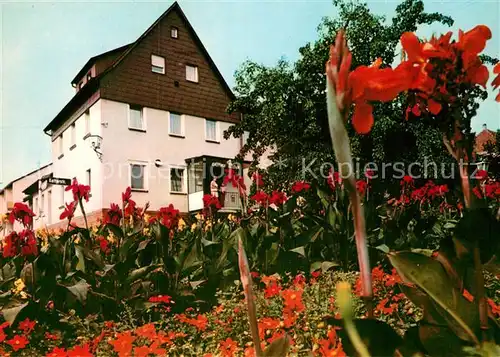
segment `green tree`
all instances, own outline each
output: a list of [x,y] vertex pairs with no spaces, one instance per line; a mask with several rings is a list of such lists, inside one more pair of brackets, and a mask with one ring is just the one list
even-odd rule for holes
[[[360,65],[368,65],[381,56],[384,64],[391,64],[398,59],[397,47],[401,34],[406,31],[415,31],[419,25],[437,22],[452,26],[453,19],[438,13],[425,13],[422,0],[406,0],[396,7],[396,14],[391,21],[372,13],[365,3],[334,0],[338,15],[333,18],[324,18],[318,29],[319,37],[316,41],[307,44],[299,49],[300,59],[292,64],[281,59],[274,67],[267,67],[251,61],[245,62],[236,73],[236,99],[228,109],[245,113],[243,121],[227,130],[224,137],[240,137],[244,131],[249,131],[249,138],[240,155],[253,151],[255,163],[269,145],[274,147],[273,164],[268,170],[266,183],[276,188],[302,177],[303,169],[309,165],[315,174],[319,173],[322,163],[333,163],[334,159],[327,127],[327,118],[325,96],[326,77],[324,67],[329,55],[329,47],[338,29],[345,27],[353,57],[352,69]],[[438,162],[450,160],[442,144],[442,137],[438,130],[429,130],[424,118],[405,122],[405,98],[400,98],[390,103],[378,104],[375,108],[376,123],[370,135],[359,136],[350,128],[354,153],[362,164],[368,161],[383,162],[422,162],[426,156]]]

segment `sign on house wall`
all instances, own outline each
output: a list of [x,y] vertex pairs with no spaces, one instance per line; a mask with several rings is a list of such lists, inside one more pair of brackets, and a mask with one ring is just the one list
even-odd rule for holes
[[63,185],[67,186],[71,184],[71,179],[61,178],[53,177],[49,177],[47,181],[48,181],[48,184],[57,185]]

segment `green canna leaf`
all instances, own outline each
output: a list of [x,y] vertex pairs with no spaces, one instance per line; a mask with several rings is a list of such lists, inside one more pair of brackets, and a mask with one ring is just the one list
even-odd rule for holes
[[479,342],[475,333],[479,326],[478,312],[474,305],[465,299],[462,294],[454,285],[452,281],[442,266],[439,262],[425,255],[411,252],[388,253],[389,259],[401,277],[406,281],[416,285],[431,298],[437,310],[446,320],[450,328],[456,333],[458,337],[466,341],[477,343]]

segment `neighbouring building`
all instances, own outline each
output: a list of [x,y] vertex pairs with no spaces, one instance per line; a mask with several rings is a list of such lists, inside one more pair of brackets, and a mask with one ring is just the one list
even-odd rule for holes
[[480,156],[486,154],[485,146],[489,143],[494,144],[496,143],[496,133],[493,131],[488,129],[486,124],[483,124],[483,126],[482,131],[478,134],[476,135],[475,142],[475,150],[476,154]]
[[[203,194],[210,193],[212,174],[220,176],[230,160],[234,160],[244,143],[244,139],[223,139],[223,132],[241,119],[239,113],[227,114],[227,106],[234,97],[229,87],[176,1],[134,42],[90,58],[71,82],[76,93],[45,128],[44,132],[51,138],[52,162],[47,172],[39,172],[37,177],[24,178],[23,197],[11,197],[9,201],[29,201],[38,217],[34,227],[62,227],[59,217],[65,203],[72,201],[71,192],[65,192],[66,183],[75,177],[81,183],[91,185],[91,197],[85,208],[89,222],[99,219],[112,202],[120,202],[122,193],[129,185],[133,191],[133,197],[139,206],[149,203],[151,211],[171,203],[182,212],[191,212],[201,209]],[[235,201],[233,209],[239,209],[239,204]],[[222,178],[216,179],[220,187]],[[248,187],[251,181],[245,177]]]
[[[51,206],[52,198],[52,190],[49,189],[38,197],[38,193],[34,202],[32,196],[27,196],[23,191],[30,186],[32,186],[34,182],[38,182],[44,178],[49,176],[52,171],[52,164],[47,164],[10,182],[0,190],[0,216],[6,216],[11,210],[16,202],[24,202],[30,206],[34,210],[39,213],[37,217],[35,217],[35,225],[38,226],[45,220],[46,216],[54,213],[54,212]],[[9,233],[13,230],[18,230],[22,228],[17,222],[13,225],[8,222],[5,222],[5,226],[0,235]],[[52,220],[52,217],[46,217],[51,220]]]
[[496,133],[488,128],[484,123],[483,128],[480,133],[476,135],[476,140],[474,148],[474,152],[478,168],[483,170],[487,170],[493,160],[493,167],[497,166],[494,163],[498,161],[496,154],[493,152],[489,152],[485,149],[487,145],[496,145]]

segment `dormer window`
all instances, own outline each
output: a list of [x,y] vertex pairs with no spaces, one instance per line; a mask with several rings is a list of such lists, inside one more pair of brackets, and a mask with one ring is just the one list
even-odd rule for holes
[[176,27],[171,27],[171,37],[177,39],[178,37],[178,28]]

